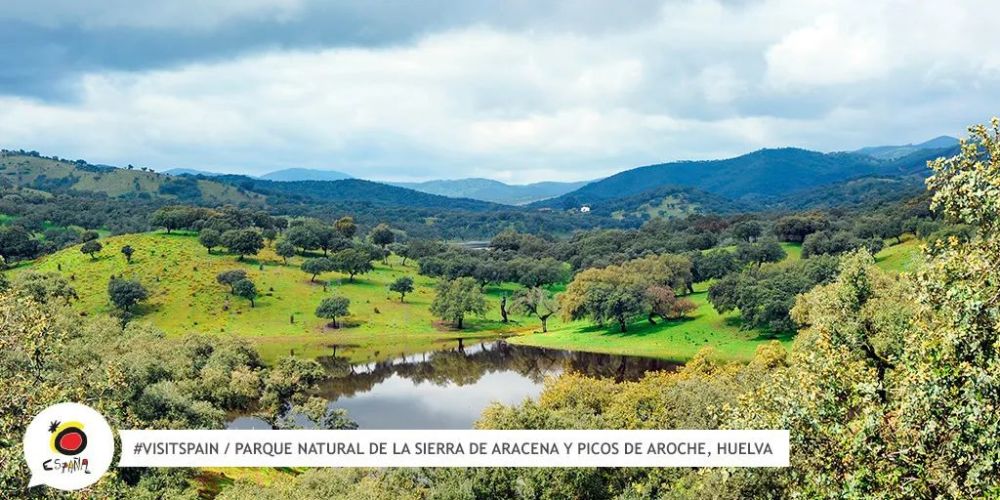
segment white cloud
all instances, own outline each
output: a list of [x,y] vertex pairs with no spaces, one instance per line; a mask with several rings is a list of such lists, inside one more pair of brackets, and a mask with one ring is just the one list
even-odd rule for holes
[[791,32],[766,51],[769,82],[781,87],[810,86],[833,86],[858,82],[887,75],[896,61],[891,58],[886,42],[878,32],[846,29],[836,17],[824,16],[811,25]]
[[[917,141],[943,132],[958,133],[968,122],[986,120],[1000,90],[1000,49],[981,41],[993,39],[989,20],[1000,13],[997,5],[970,1],[942,8],[934,2],[885,3],[768,0],[743,4],[700,0],[665,5],[659,16],[634,29],[582,34],[567,29],[514,31],[482,26],[426,34],[412,43],[394,46],[273,51],[150,71],[90,73],[80,79],[76,101],[48,102],[0,95],[0,133],[4,147],[25,148],[103,163],[215,169],[253,173],[289,166],[334,167],[362,176],[391,179],[484,176],[519,182],[593,178],[641,164],[732,155],[763,147],[788,145],[830,150],[888,142]],[[217,10],[214,19],[274,12],[296,12],[296,0],[256,0],[243,10]]]

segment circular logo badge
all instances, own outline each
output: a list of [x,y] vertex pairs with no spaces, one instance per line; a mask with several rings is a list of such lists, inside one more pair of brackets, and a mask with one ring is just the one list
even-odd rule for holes
[[24,455],[32,474],[29,486],[44,485],[67,491],[82,489],[95,483],[110,467],[114,452],[114,440],[112,431],[103,416],[88,406],[76,403],[61,403],[49,407],[34,417],[25,433],[23,443]]

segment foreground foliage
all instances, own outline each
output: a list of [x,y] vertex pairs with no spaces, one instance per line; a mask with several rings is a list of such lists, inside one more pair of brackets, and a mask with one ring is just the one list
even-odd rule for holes
[[291,482],[260,491],[244,483],[224,493],[225,498],[276,498],[285,491],[307,498],[347,498],[361,493],[370,498],[822,498],[995,498],[1000,493],[1000,304],[1000,124],[995,120],[991,130],[977,126],[957,157],[932,163],[933,206],[953,221],[976,228],[968,239],[946,238],[927,246],[924,264],[911,275],[891,274],[878,268],[865,247],[842,257],[837,277],[797,297],[790,317],[802,328],[790,354],[775,343],[760,347],[749,365],[717,364],[705,351],[676,373],[654,373],[635,383],[620,383],[568,374],[549,382],[541,398],[515,407],[493,406],[484,413],[479,427],[504,429],[623,428],[778,428],[791,430],[791,467],[780,469],[473,469],[444,470],[309,471]]

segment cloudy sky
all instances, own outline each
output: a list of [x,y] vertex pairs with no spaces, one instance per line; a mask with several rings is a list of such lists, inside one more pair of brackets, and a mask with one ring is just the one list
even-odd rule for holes
[[0,146],[117,165],[129,163],[161,169],[180,167],[254,174],[290,167],[339,169],[364,178],[403,180],[481,176],[512,182],[591,179],[635,166],[672,160],[719,158],[766,147],[795,146],[826,151],[922,141],[941,134],[960,135],[966,126],[1000,114],[1000,43],[995,43],[1000,1],[843,0],[545,1],[528,0],[496,1],[169,0],[7,0],[0,13]]

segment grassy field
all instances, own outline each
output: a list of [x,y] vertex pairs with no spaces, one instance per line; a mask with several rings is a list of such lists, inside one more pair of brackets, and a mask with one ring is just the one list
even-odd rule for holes
[[[500,324],[498,310],[492,310],[484,318],[469,318],[466,330],[453,331],[430,316],[429,305],[433,298],[433,280],[418,275],[412,261],[403,266],[396,258],[390,260],[391,267],[378,262],[374,271],[349,282],[346,276],[335,273],[322,274],[314,284],[299,267],[303,259],[295,256],[287,265],[268,248],[257,257],[238,262],[235,256],[221,254],[218,249],[212,256],[198,243],[194,234],[157,232],[100,239],[104,248],[95,261],[81,253],[76,245],[15,271],[31,268],[43,271],[58,271],[70,279],[80,298],[75,306],[89,313],[114,312],[105,292],[110,276],[117,275],[138,279],[151,291],[151,299],[138,309],[139,319],[149,321],[170,334],[189,332],[246,337],[257,345],[265,358],[270,359],[293,352],[299,355],[316,356],[332,352],[332,345],[343,346],[337,351],[360,361],[389,358],[404,353],[424,352],[457,338],[491,337],[513,333],[517,326]],[[237,268],[246,270],[261,294],[253,308],[245,299],[233,296],[215,278],[219,272]],[[315,317],[314,311],[322,298],[341,293],[351,299],[351,316],[344,319],[345,328],[328,329],[326,320]],[[386,288],[394,279],[404,275],[414,276],[416,290],[402,302]],[[120,250],[123,245],[131,245],[135,250],[132,263],[128,265]],[[498,288],[489,291],[495,304],[503,290]]]
[[511,338],[509,342],[523,345],[615,354],[626,354],[662,358],[683,363],[705,346],[714,347],[716,356],[721,359],[745,361],[752,357],[758,344],[775,339],[786,344],[792,340],[790,335],[769,336],[757,331],[741,331],[737,313],[719,315],[707,300],[707,283],[699,283],[695,288],[695,293],[687,296],[699,307],[684,320],[658,321],[655,326],[644,320],[630,325],[628,333],[620,333],[615,326],[597,327],[585,321],[562,323],[557,320],[551,323],[548,333],[537,333]]
[[920,249],[922,242],[911,235],[905,235],[902,239],[902,243],[888,246],[879,253],[876,257],[876,264],[883,269],[898,272],[912,271],[919,260],[920,256]]
[[[631,325],[628,333],[619,333],[614,327],[597,327],[585,321],[563,322],[557,318],[549,319],[549,332],[541,335],[537,319],[512,315],[512,323],[501,324],[498,305],[501,296],[514,290],[515,284],[487,288],[491,310],[483,317],[469,317],[466,329],[457,331],[435,319],[429,311],[435,280],[417,274],[413,261],[404,265],[395,256],[387,264],[377,263],[374,271],[349,282],[346,276],[334,272],[321,275],[314,284],[299,267],[304,258],[294,257],[287,265],[269,248],[242,262],[217,250],[211,255],[197,241],[196,234],[159,232],[101,238],[104,249],[94,261],[74,246],[14,270],[59,271],[71,281],[81,299],[74,306],[90,314],[114,312],[105,292],[111,275],[138,279],[151,291],[151,298],[137,310],[138,320],[149,321],[171,335],[193,332],[246,338],[255,344],[268,361],[290,353],[311,357],[330,354],[336,345],[338,353],[359,362],[386,359],[400,355],[434,350],[453,343],[458,338],[493,338],[517,335],[509,341],[518,344],[596,352],[649,356],[684,362],[704,346],[713,346],[719,359],[748,360],[759,344],[775,338],[784,343],[791,342],[791,335],[773,337],[762,332],[741,330],[737,314],[719,315],[707,301],[707,283],[696,284],[696,293],[688,297],[699,306],[687,319],[651,324],[644,320]],[[228,294],[228,288],[215,282],[218,272],[244,268],[261,294],[252,308],[247,300]],[[315,317],[314,310],[321,300],[337,292],[351,299],[350,315],[339,329],[328,328],[326,320]],[[911,238],[878,254],[879,265],[896,271],[908,268],[920,246]],[[403,303],[386,287],[403,274],[414,277],[416,289]],[[801,257],[800,245],[784,244],[790,261]],[[136,251],[129,265],[119,249],[130,244]]]
[[[582,322],[553,325],[548,333],[539,333],[513,338],[510,342],[524,345],[616,354],[629,354],[663,358],[684,362],[704,346],[711,346],[719,359],[746,361],[750,359],[760,343],[775,339],[787,346],[795,336],[787,334],[772,336],[763,332],[741,330],[737,313],[719,315],[707,300],[707,283],[700,283],[695,286],[696,293],[688,297],[699,307],[687,318],[668,322],[660,321],[655,326],[643,321],[631,325],[628,332],[622,334],[614,327],[601,328]],[[906,271],[919,253],[919,242],[911,237],[904,239],[902,244],[887,247],[877,255],[877,264],[886,270]],[[786,262],[801,259],[801,244],[781,243],[787,253]]]

